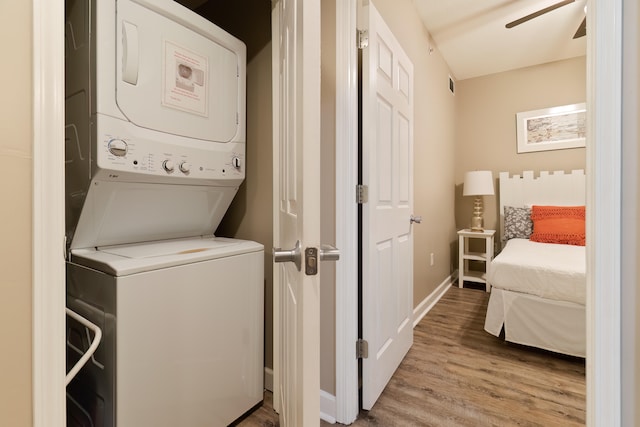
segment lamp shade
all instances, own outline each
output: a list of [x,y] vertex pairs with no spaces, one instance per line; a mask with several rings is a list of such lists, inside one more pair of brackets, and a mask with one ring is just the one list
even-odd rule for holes
[[463,196],[490,195],[494,195],[494,189],[492,171],[471,171],[465,173],[463,191]]

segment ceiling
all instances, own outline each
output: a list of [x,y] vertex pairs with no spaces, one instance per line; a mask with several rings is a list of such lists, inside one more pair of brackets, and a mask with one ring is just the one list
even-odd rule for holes
[[439,51],[443,56],[456,80],[460,80],[585,55],[586,49],[586,36],[574,40],[573,36],[585,16],[585,0],[578,0],[510,29],[505,28],[505,24],[561,1],[559,0],[412,0]]
[[[585,0],[579,0],[554,10],[510,29],[505,28],[505,24],[554,4],[561,0],[412,0],[418,11],[435,44],[449,66],[455,80],[460,80],[585,55],[586,49],[586,37],[572,38],[585,16]],[[243,16],[248,19],[247,13],[260,9],[263,3],[267,16],[267,20],[255,18],[254,22],[267,22],[270,11],[270,2],[263,0],[238,1],[176,0],[215,22],[241,22]],[[255,24],[247,26],[236,25],[226,30],[246,41],[248,48],[248,58],[252,57],[253,53],[262,47],[265,43],[253,43],[251,38],[260,38],[250,32],[256,32]],[[266,38],[270,38],[270,32],[267,28],[259,34],[265,33]]]

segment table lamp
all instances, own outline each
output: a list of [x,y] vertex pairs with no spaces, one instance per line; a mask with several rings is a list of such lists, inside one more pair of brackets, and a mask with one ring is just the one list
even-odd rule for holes
[[476,196],[474,202],[474,210],[471,222],[471,231],[480,232],[484,231],[483,224],[483,214],[482,195],[494,195],[494,189],[492,171],[472,171],[465,173],[463,188],[463,196]]

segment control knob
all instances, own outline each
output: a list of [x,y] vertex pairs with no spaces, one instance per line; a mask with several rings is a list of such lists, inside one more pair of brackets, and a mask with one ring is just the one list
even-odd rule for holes
[[170,173],[174,171],[174,162],[171,160],[167,159],[166,161],[165,159],[162,165],[163,169],[168,173]]
[[186,174],[190,172],[191,165],[188,162],[184,161],[180,163],[179,167],[180,171],[181,171]]
[[116,156],[121,157],[125,156],[127,153],[127,146],[126,142],[120,139],[111,139],[108,143],[108,149],[110,153]]

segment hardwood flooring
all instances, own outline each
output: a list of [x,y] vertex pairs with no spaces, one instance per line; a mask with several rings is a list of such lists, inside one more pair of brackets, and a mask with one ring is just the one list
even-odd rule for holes
[[[414,344],[371,411],[362,411],[353,426],[389,427],[400,426],[578,426],[585,425],[586,392],[584,359],[569,357],[505,342],[483,331],[484,319],[489,294],[479,289],[451,287],[443,297],[414,330]],[[271,408],[268,394],[264,406],[242,422],[239,426],[278,426],[277,417]],[[322,421],[321,426],[331,425]]]

